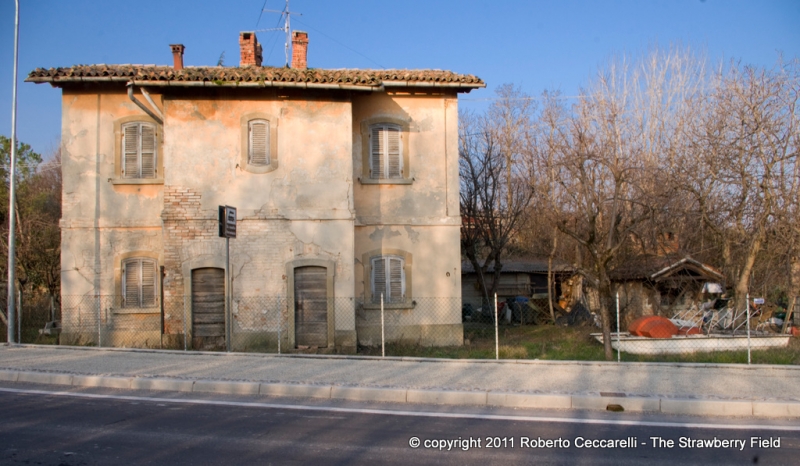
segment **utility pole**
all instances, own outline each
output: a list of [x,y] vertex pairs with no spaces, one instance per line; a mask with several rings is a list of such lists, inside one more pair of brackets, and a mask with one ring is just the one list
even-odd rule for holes
[[15,343],[15,295],[14,291],[15,275],[15,201],[16,181],[15,177],[16,159],[16,149],[17,145],[16,134],[17,90],[18,47],[19,29],[19,0],[16,0],[14,48],[12,107],[12,120],[9,177],[10,190],[9,197],[9,229],[7,303],[7,325],[7,343]]
[[291,15],[297,15],[302,16],[302,14],[289,11],[289,0],[286,0],[286,4],[284,10],[270,10],[264,9],[263,12],[280,13],[283,18],[284,16],[284,26],[281,28],[272,28],[256,30],[255,32],[284,31],[286,36],[285,45],[285,66],[288,67],[290,58],[291,35],[290,18]]

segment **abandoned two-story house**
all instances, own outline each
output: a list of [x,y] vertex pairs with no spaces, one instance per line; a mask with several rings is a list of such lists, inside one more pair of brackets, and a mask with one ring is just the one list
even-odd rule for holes
[[[289,348],[309,346],[353,352],[358,344],[379,344],[381,335],[381,295],[385,311],[387,341],[407,339],[429,345],[462,345],[457,94],[486,86],[478,77],[437,70],[327,70],[306,68],[308,34],[294,30],[292,67],[261,67],[261,48],[253,32],[240,33],[240,67],[183,67],[184,45],[172,45],[174,66],[134,65],[95,65],[33,70],[26,81],[51,84],[62,89],[63,216],[61,221],[62,301],[62,339],[71,337],[102,345],[247,349],[251,346],[282,344]],[[236,236],[228,243],[218,235],[218,208],[226,205],[236,207]],[[437,306],[423,306],[425,299],[438,297]]]

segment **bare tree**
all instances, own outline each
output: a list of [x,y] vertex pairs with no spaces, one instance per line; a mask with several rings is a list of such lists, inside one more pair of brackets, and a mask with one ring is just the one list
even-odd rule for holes
[[719,242],[726,274],[734,285],[737,307],[744,308],[744,299],[749,290],[757,259],[765,254],[764,247],[770,239],[769,234],[782,232],[781,238],[773,234],[774,246],[796,256],[797,221],[798,129],[798,76],[796,64],[768,70],[733,65],[719,72],[705,100],[697,122],[689,134],[693,149],[683,159],[689,191],[695,196],[697,209],[703,221]]
[[[519,154],[524,150],[525,136],[530,127],[531,105],[527,96],[510,86],[503,86],[498,91],[499,98],[492,106],[487,115],[482,117],[463,112],[460,116],[459,140],[460,146],[460,205],[462,217],[462,251],[477,272],[479,283],[486,300],[496,291],[502,267],[502,260],[512,240],[516,237],[522,214],[531,202],[533,190],[528,176],[518,162]],[[487,276],[490,265],[494,272],[490,281]]]

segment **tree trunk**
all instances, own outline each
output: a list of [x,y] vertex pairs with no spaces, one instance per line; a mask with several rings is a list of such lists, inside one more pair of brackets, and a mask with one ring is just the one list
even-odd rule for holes
[[737,282],[735,290],[736,306],[737,311],[743,311],[746,307],[746,297],[749,291],[750,277],[751,272],[752,272],[756,257],[760,249],[762,240],[762,235],[760,232],[756,232],[748,250],[744,265],[737,279]]
[[790,259],[789,295],[790,299],[790,306],[793,301],[793,298],[800,296],[800,258],[797,254],[793,254]]
[[602,323],[602,328],[604,347],[604,352],[606,360],[613,360],[613,350],[611,344],[611,334],[610,336],[611,324],[610,311],[612,300],[612,293],[610,281],[604,268],[600,267],[598,271],[598,275],[599,283],[598,287],[600,302],[600,308]]
[[548,300],[550,315],[554,324],[555,322],[555,318],[553,300],[554,285],[553,280],[552,264],[554,256],[556,252],[557,244],[557,229],[554,228],[553,235],[553,246],[551,250],[548,260]]

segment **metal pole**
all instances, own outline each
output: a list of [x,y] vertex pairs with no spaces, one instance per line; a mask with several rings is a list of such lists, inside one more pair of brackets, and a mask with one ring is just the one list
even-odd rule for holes
[[617,350],[617,359],[619,363],[621,359],[620,354],[620,314],[619,295],[619,291],[616,294],[616,317],[617,337],[617,341],[618,345]]
[[231,315],[232,317],[231,308],[231,295],[230,262],[229,237],[226,236],[226,287],[226,317],[225,321],[226,325],[226,351],[231,352]]
[[495,293],[494,298],[495,330],[496,356],[496,360],[500,359],[499,358],[499,343],[498,320],[497,293]]
[[9,196],[8,270],[7,311],[8,328],[7,333],[8,343],[14,343],[14,329],[15,317],[14,294],[15,272],[15,209],[16,187],[15,177],[16,169],[16,149],[17,145],[16,134],[17,90],[18,56],[19,22],[19,0],[16,0],[14,51],[12,96],[12,118],[10,160],[9,167],[9,183],[10,187]]
[[385,331],[384,308],[384,295],[385,294],[381,293],[381,341],[382,353],[382,357],[385,357]]
[[748,365],[752,364],[751,363],[751,351],[750,328],[750,323],[749,292],[746,296],[746,319],[748,346]]

